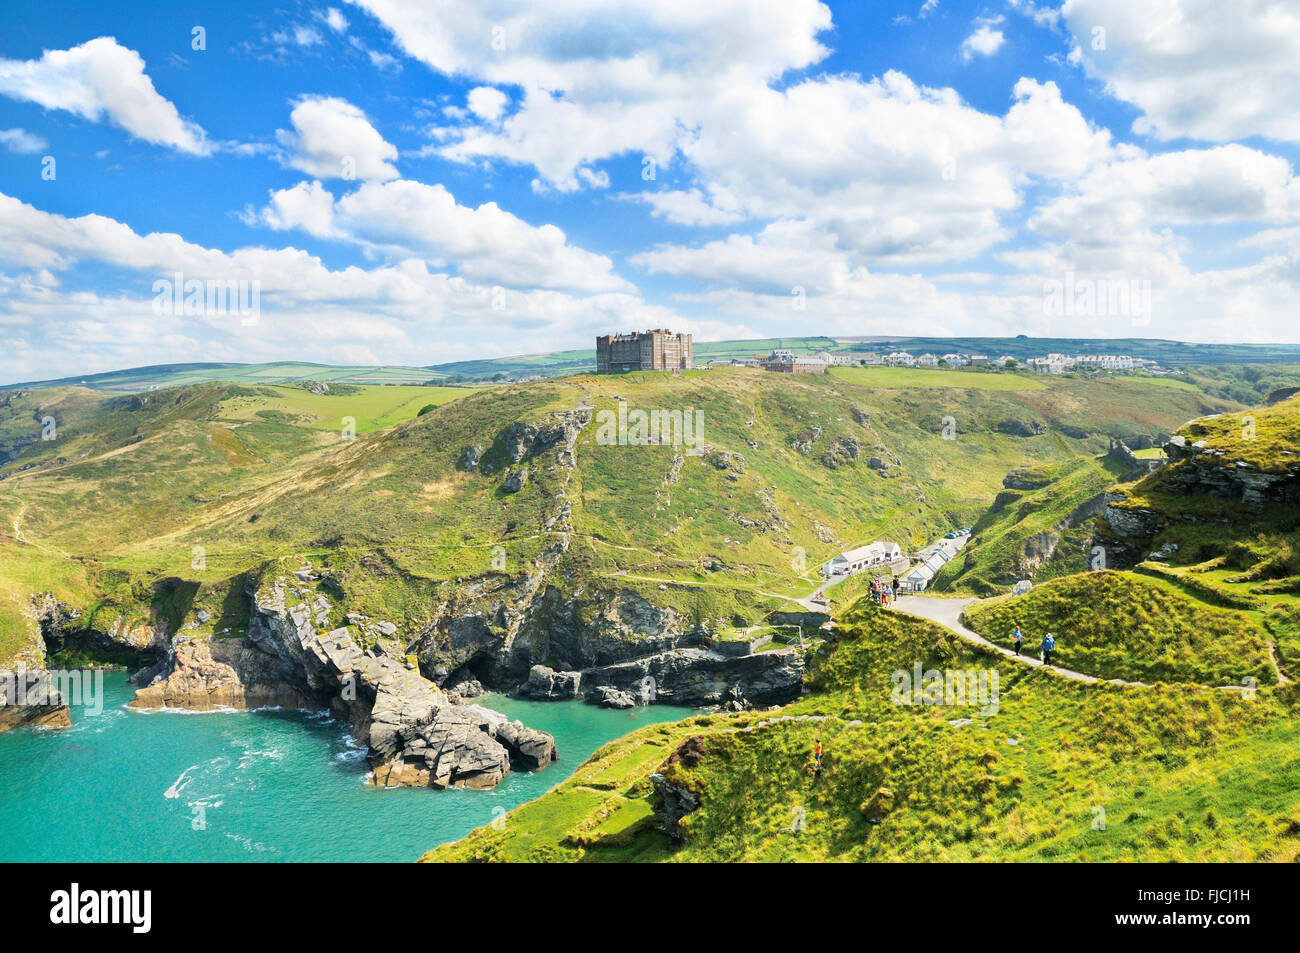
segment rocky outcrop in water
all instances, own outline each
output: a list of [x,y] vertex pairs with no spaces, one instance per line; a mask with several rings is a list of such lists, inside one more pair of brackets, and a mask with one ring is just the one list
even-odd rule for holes
[[527,727],[489,709],[471,705],[443,705],[433,707],[428,713],[403,711],[400,718],[384,723],[385,743],[372,759],[375,783],[382,786],[419,786],[423,787],[484,789],[494,787],[509,773],[512,762],[530,771],[548,766],[558,755],[551,735]]
[[545,766],[557,755],[552,737],[477,706],[460,705],[415,669],[375,648],[363,650],[346,627],[320,633],[316,627],[328,622],[330,607],[322,595],[313,596],[294,582],[281,578],[251,594],[254,607],[247,638],[229,639],[188,638],[177,643],[130,705],[136,708],[183,708],[195,710],[276,706],[328,711],[349,725],[357,738],[367,744],[375,782],[383,786],[491,787],[505,777],[513,763],[530,770]]
[[0,671],[0,734],[22,726],[33,726],[53,728],[65,728],[71,725],[69,709],[48,672],[41,670],[16,669]]
[[128,706],[137,709],[181,709],[195,711],[273,707],[321,710],[325,707],[321,700],[291,685],[281,676],[279,661],[243,639],[215,639],[197,638],[178,642],[167,657],[133,680],[144,683]]

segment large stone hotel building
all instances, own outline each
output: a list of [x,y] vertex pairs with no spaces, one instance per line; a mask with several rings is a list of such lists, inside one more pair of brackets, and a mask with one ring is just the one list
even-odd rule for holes
[[612,373],[637,370],[681,370],[693,368],[692,335],[688,333],[675,333],[665,329],[655,329],[646,331],[596,336],[596,360],[598,373]]

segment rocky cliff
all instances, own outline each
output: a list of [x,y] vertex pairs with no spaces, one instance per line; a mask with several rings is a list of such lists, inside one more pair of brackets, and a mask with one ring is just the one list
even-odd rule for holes
[[465,705],[401,661],[375,648],[362,649],[347,627],[318,632],[329,617],[329,601],[282,577],[252,593],[254,609],[247,639],[185,638],[175,644],[156,668],[146,673],[131,707],[204,709],[279,706],[332,711],[367,745],[375,783],[386,786],[491,788],[508,774],[512,764],[531,770],[547,766],[557,755],[552,737],[477,706]]
[[[1232,445],[1216,446],[1213,440],[1188,441],[1186,434],[1177,434],[1162,447],[1169,462],[1130,488],[1118,488],[1107,494],[1104,508],[1094,527],[1093,545],[1105,549],[1107,566],[1124,569],[1149,557],[1156,537],[1177,524],[1217,521],[1227,525],[1262,517],[1269,506],[1293,507],[1300,503],[1300,447],[1274,440],[1278,464],[1267,469],[1233,451]],[[1178,501],[1199,499],[1221,500],[1237,507],[1182,507]],[[1195,421],[1183,429],[1195,432],[1199,429]]]
[[1300,501],[1300,447],[1282,451],[1290,460],[1275,471],[1267,472],[1246,459],[1235,459],[1227,449],[1210,446],[1203,440],[1189,443],[1183,435],[1175,435],[1163,448],[1171,463],[1162,483],[1172,491],[1184,494],[1206,494],[1240,502],[1257,510],[1271,504],[1297,505]]
[[717,706],[739,709],[789,703],[800,695],[804,673],[804,656],[799,649],[780,649],[732,658],[697,648],[679,648],[622,662],[579,670],[557,671],[545,665],[535,665],[517,691],[523,696],[539,700],[582,699],[612,707],[630,707],[637,704],[665,703],[698,707]]

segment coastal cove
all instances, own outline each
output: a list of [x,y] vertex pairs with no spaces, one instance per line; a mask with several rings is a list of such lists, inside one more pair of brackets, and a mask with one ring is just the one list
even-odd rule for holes
[[0,735],[0,862],[155,861],[192,862],[409,862],[436,844],[452,841],[561,783],[600,746],[643,725],[688,717],[694,709],[662,705],[617,712],[578,702],[533,702],[491,694],[475,701],[554,735],[561,760],[539,772],[513,772],[493,790],[378,789],[365,783],[369,772],[364,749],[352,740],[345,725],[320,715],[284,710],[227,711],[207,713],[139,712],[124,708],[134,693],[122,672],[106,672],[104,712],[94,717],[74,708],[70,730],[22,729]]

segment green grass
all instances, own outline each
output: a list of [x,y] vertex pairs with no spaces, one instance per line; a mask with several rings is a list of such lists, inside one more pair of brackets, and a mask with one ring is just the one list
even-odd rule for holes
[[1036,653],[1043,634],[1052,631],[1058,641],[1053,660],[1063,667],[1104,678],[1241,686],[1248,677],[1263,685],[1278,680],[1268,658],[1266,633],[1251,615],[1210,605],[1179,589],[1130,573],[1106,571],[1067,576],[1040,584],[1021,597],[1004,596],[978,603],[966,609],[966,624],[992,642],[1011,648],[1011,630],[1018,624],[1024,633],[1026,648]]
[[864,367],[838,366],[830,369],[830,374],[858,385],[889,388],[918,387],[970,388],[998,391],[1027,391],[1044,389],[1046,385],[1040,380],[1026,374],[968,371],[957,369],[872,366]]
[[1003,592],[1022,579],[1042,580],[1087,569],[1088,543],[1091,533],[1090,507],[1114,480],[1118,466],[1107,457],[1082,458],[1020,471],[1020,482],[1029,489],[1003,489],[995,498],[992,505],[973,525],[971,541],[937,574],[932,587],[941,592],[967,593],[986,596]]
[[[1293,860],[1300,856],[1300,730],[1294,693],[1264,688],[1252,697],[1185,686],[1127,689],[1106,685],[1086,686],[987,656],[925,621],[883,612],[863,602],[844,616],[837,641],[816,660],[810,697],[778,711],[706,716],[640,730],[601,749],[554,791],[509,813],[497,830],[487,826],[425,855],[425,862],[488,861],[925,861],[1086,860],[1098,861]],[[999,675],[999,710],[985,717],[972,707],[893,705],[893,672],[919,663],[928,668],[995,669]],[[684,844],[675,848],[648,815],[655,799],[648,776],[656,771],[696,794],[701,806],[683,820]],[[815,779],[809,767],[815,740],[824,743],[824,771]],[[609,844],[583,835],[606,825],[619,833]],[[690,758],[669,759],[690,738]]]
[[1300,395],[1274,406],[1220,415],[1191,422],[1180,431],[1189,443],[1205,441],[1207,449],[1223,451],[1222,465],[1231,466],[1244,461],[1265,472],[1285,472],[1299,463],[1295,449],[1300,446]]
[[341,432],[346,418],[353,418],[356,433],[372,433],[415,418],[424,407],[441,405],[465,396],[469,391],[463,388],[410,386],[369,386],[351,387],[341,394],[314,394],[299,386],[279,385],[259,388],[252,393],[232,397],[219,406],[220,419],[232,421],[249,421],[290,418],[295,424],[317,430]]

